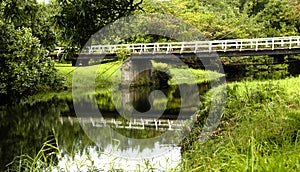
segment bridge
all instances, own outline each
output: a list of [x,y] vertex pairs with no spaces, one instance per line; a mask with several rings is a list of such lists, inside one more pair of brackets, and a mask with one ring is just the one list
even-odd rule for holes
[[153,43],[126,44],[106,45],[92,45],[82,52],[82,55],[88,54],[91,55],[112,54],[116,54],[121,51],[125,51],[131,54],[135,54],[147,56],[147,55],[168,54],[192,54],[198,53],[205,56],[210,56],[214,53],[216,53],[220,56],[225,56],[229,57],[234,56],[248,56],[261,55],[296,54],[300,54],[300,36],[291,36],[289,37],[258,38],[248,39],[217,40],[207,41],[183,42],[175,42]]
[[[102,57],[115,58],[119,52],[124,51],[132,55],[131,57],[138,58],[162,58],[169,57],[174,55],[180,58],[195,57],[197,53],[197,57],[223,57],[246,56],[261,56],[266,55],[274,57],[275,61],[282,61],[285,54],[286,55],[291,55],[300,54],[300,36],[290,36],[288,37],[257,38],[249,39],[241,39],[219,40],[204,41],[184,42],[174,42],[152,43],[125,44],[105,45],[94,45],[87,47],[79,54],[75,55],[75,57],[71,59],[64,59],[72,61],[72,64],[75,65],[78,57],[85,66],[90,59],[96,59]],[[63,55],[64,51],[62,47],[59,47],[49,55],[54,57]]]

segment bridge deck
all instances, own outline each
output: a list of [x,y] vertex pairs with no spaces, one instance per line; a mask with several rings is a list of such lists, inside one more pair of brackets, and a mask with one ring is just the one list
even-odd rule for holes
[[172,54],[202,54],[207,56],[211,56],[214,54],[220,56],[238,56],[259,55],[290,54],[300,54],[300,36],[292,36],[290,37],[259,38],[249,39],[221,40],[207,41],[183,42],[176,42],[154,43],[130,44],[104,45],[94,45],[83,51],[81,55],[89,55],[94,56],[106,54],[116,54],[121,51],[125,51],[132,54],[149,56],[155,54],[155,55]]

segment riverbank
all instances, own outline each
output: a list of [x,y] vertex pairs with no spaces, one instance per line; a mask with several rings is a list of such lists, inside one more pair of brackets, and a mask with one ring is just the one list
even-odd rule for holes
[[[201,129],[201,121],[198,122],[198,126],[195,127],[190,135],[183,144],[183,160],[182,167],[187,171],[284,171],[299,171],[300,167],[299,163],[300,159],[299,153],[300,151],[300,146],[299,142],[300,136],[300,77],[279,80],[242,82],[236,82],[228,84],[226,106],[222,119],[218,128],[211,139],[203,144],[198,143],[198,139]],[[198,116],[207,114],[204,109]],[[208,101],[205,105],[209,105]]]
[[[181,164],[172,167],[168,170],[197,171],[275,171],[299,171],[299,144],[300,117],[300,77],[279,80],[261,81],[245,81],[228,83],[226,105],[222,119],[213,137],[203,144],[199,144],[198,139],[203,121],[210,105],[209,101],[201,102],[200,111],[197,115],[198,120],[188,137],[183,141],[179,152]],[[82,152],[94,144],[87,136],[78,123],[68,121],[73,113],[72,84],[64,92],[34,95],[18,108],[12,108],[2,113],[5,128],[10,129],[8,133],[17,133],[12,136],[5,134],[3,143],[8,151],[2,156],[9,159],[15,157],[14,161],[7,167],[14,169],[41,170],[41,168],[48,169],[57,169],[59,165],[75,164],[79,171],[80,167],[96,160],[88,155],[84,156],[79,160],[73,156],[77,152]],[[98,108],[110,111],[115,107],[110,99],[112,92],[106,85],[98,83],[100,87],[96,92],[96,96]],[[170,89],[166,96],[173,99],[165,108],[170,109],[180,108],[180,104],[173,103],[178,102],[178,98],[174,93],[179,91]],[[58,70],[72,81],[72,75],[77,68],[60,65]],[[123,133],[138,133],[142,136],[153,137],[154,132],[127,130]],[[136,90],[137,95],[132,97],[145,97],[148,101],[148,94],[146,89],[145,96],[142,90]],[[149,162],[141,162],[141,166],[145,167],[136,170],[146,169],[154,170]],[[153,104],[158,106],[164,103],[162,99],[156,99]],[[210,100],[211,90],[205,94],[204,100]],[[96,66],[80,67],[80,69],[94,70]],[[99,67],[110,70],[113,63]],[[108,78],[113,75],[107,71],[104,75]],[[98,169],[96,166],[90,165],[85,168]],[[25,142],[20,142],[18,138],[27,138]],[[28,143],[36,143],[32,149]],[[111,170],[122,167],[111,166]],[[23,155],[19,156],[21,152],[14,147],[20,148]],[[61,159],[61,157],[68,157],[70,155],[70,159]],[[137,107],[145,107],[143,98],[142,105]],[[20,145],[11,146],[13,142]],[[31,153],[27,155],[25,149]],[[64,114],[67,120],[63,121]],[[102,139],[108,142],[110,139]],[[78,146],[81,142],[83,147]],[[44,133],[42,134],[31,134],[33,133]],[[97,156],[103,154],[98,152]],[[16,132],[14,128],[19,128]],[[123,143],[128,143],[119,139]],[[116,163],[112,160],[111,164]],[[22,122],[18,122],[21,118]]]
[[[246,81],[229,83],[227,89],[227,97],[225,110],[221,121],[219,127],[213,137],[207,142],[200,145],[197,139],[201,130],[201,121],[198,122],[187,139],[182,143],[182,169],[189,171],[209,171],[214,170],[221,171],[244,170],[269,171],[278,170],[298,171],[300,167],[299,164],[300,158],[299,154],[300,150],[299,138],[300,132],[300,77],[279,80],[259,81]],[[207,113],[204,109],[210,109],[202,107],[204,110],[198,115],[200,120]],[[205,102],[202,106],[209,106],[210,102]],[[63,71],[60,67],[60,72],[66,73],[67,70]],[[206,98],[209,101],[209,92]],[[102,69],[109,69],[108,65],[107,67]]]
[[[96,65],[84,67],[74,67],[70,64],[56,64],[56,68],[61,76],[65,78],[64,88],[71,89],[72,87],[74,73],[83,77],[83,81],[85,77],[89,77],[94,74],[94,70],[97,72],[95,78],[95,83],[96,88],[105,88],[110,87],[113,82],[120,81],[121,76],[121,71],[122,61],[114,61],[116,62],[105,63],[100,65]],[[167,85],[188,84],[194,84],[208,82],[213,79],[216,79],[225,75],[216,72],[206,71],[200,69],[185,68],[187,67],[181,68],[176,68],[167,64],[163,63],[153,63],[153,69],[158,70],[167,71],[169,75],[173,77],[168,81]],[[140,84],[149,82],[143,79]],[[153,78],[149,78],[149,80],[153,80]],[[174,80],[174,75],[176,77]],[[188,73],[187,70],[188,69]]]

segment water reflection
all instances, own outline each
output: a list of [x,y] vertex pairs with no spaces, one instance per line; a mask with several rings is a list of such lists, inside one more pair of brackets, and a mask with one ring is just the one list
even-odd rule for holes
[[[14,157],[24,154],[34,157],[41,148],[43,143],[54,138],[54,134],[58,134],[59,148],[63,156],[57,156],[57,165],[62,166],[67,162],[70,164],[77,162],[85,153],[91,155],[89,160],[92,160],[96,168],[101,167],[104,169],[110,168],[113,163],[114,168],[124,168],[128,166],[128,169],[141,168],[144,166],[157,164],[156,161],[161,163],[161,167],[165,166],[163,162],[168,161],[170,167],[176,166],[180,159],[180,147],[176,147],[177,140],[175,127],[169,125],[173,119],[177,119],[180,105],[180,96],[178,96],[178,88],[172,88],[164,90],[167,100],[156,100],[151,102],[158,110],[162,108],[161,104],[166,102],[166,109],[161,117],[155,122],[153,116],[145,116],[145,119],[152,119],[152,125],[144,120],[144,129],[139,129],[132,127],[142,118],[136,119],[125,120],[117,113],[111,97],[111,90],[107,89],[98,90],[96,95],[85,94],[87,104],[91,97],[96,97],[97,104],[89,107],[100,109],[104,115],[104,119],[108,121],[114,120],[121,122],[119,126],[125,127],[107,127],[95,122],[86,123],[85,127],[89,128],[89,131],[95,133],[99,139],[96,143],[88,137],[77,120],[70,120],[75,118],[74,107],[71,92],[48,94],[31,98],[23,101],[19,104],[0,107],[0,116],[1,120],[0,129],[0,134],[1,138],[0,143],[1,171],[7,168],[5,165],[13,161]],[[132,91],[129,100],[137,110],[142,110],[143,106],[148,99],[151,89],[140,90]],[[112,151],[114,156],[123,155],[121,159],[115,160],[112,164],[105,166],[99,162],[103,162],[107,163],[113,156],[108,153]],[[143,155],[151,158],[143,160],[134,159]],[[166,133],[166,131],[172,131],[165,137],[158,137]],[[186,111],[194,111],[193,107],[187,107]],[[116,135],[123,135],[124,139],[117,139]],[[95,117],[92,113],[85,116],[89,118]],[[154,127],[159,124],[168,125],[164,127]],[[152,143],[147,141],[148,138],[155,138]],[[130,130],[127,126],[128,122],[132,122]],[[200,88],[206,91],[208,86],[198,88]],[[140,95],[147,95],[146,99]],[[87,105],[83,102],[82,106]],[[134,143],[138,140],[139,144]],[[158,128],[164,128],[162,131]],[[157,166],[152,168],[161,168]],[[163,122],[159,120],[166,120]],[[105,154],[102,152],[109,152]],[[123,156],[129,154],[131,155]]]
[[[128,159],[121,157],[117,157],[106,154],[100,152],[98,146],[90,146],[85,148],[82,152],[76,152],[74,157],[68,156],[68,155],[61,158],[58,164],[58,168],[61,170],[63,169],[67,169],[70,171],[86,171],[90,170],[105,171],[119,170],[124,171],[124,170],[129,171],[141,171],[150,170],[169,171],[172,169],[176,169],[178,165],[181,161],[180,147],[175,147],[170,151],[161,156],[143,160],[137,159],[139,160]],[[154,148],[145,150],[143,151],[154,151],[158,152],[160,151],[167,152],[164,150],[164,146],[162,146],[157,143]],[[136,151],[140,152],[140,150],[133,150],[129,149],[124,151],[132,152]]]
[[[91,143],[87,136],[77,133],[68,133],[68,138],[75,137],[71,140],[75,141],[74,147],[65,147],[69,139],[65,140],[66,137],[61,135],[63,143],[61,149],[63,153],[61,158],[59,160],[58,167],[61,169],[72,169],[75,171],[84,171],[88,169],[106,170],[111,170],[112,167],[115,170],[119,169],[126,170],[149,169],[149,165],[154,169],[166,170],[166,168],[175,168],[181,160],[180,147],[174,144],[170,144],[170,140],[160,140],[153,144],[150,143],[145,140],[142,144],[138,144],[134,143],[135,139],[127,138],[120,140],[115,139],[115,133],[112,132],[113,128],[94,127],[92,123],[86,123],[94,132],[98,132],[98,138],[102,141],[99,144]],[[135,132],[138,130],[119,129],[125,132],[130,132],[132,137],[142,138],[146,135],[150,136],[160,135],[154,130],[139,130],[140,132]],[[65,117],[63,126],[66,131],[66,126],[70,127],[79,125],[77,119],[66,119]],[[173,143],[175,138],[170,137]],[[100,132],[98,131],[106,130],[106,132]],[[139,157],[149,157],[142,159]],[[110,134],[106,133],[110,130]],[[83,132],[82,130],[76,132]]]
[[5,169],[5,165],[13,160],[14,157],[23,154],[27,154],[33,157],[38,152],[44,142],[53,138],[53,130],[56,130],[58,123],[57,119],[58,119],[61,113],[68,109],[67,103],[65,101],[61,101],[56,98],[52,98],[45,102],[36,102],[26,103],[26,105],[18,104],[20,105],[6,106],[2,106],[0,109],[0,115],[1,119],[0,128],[0,134],[1,138],[0,143],[1,147],[0,151],[0,155],[1,159],[0,164],[1,170]]

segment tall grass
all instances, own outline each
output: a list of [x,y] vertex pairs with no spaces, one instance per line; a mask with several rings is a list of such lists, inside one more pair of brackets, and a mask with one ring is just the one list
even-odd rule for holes
[[259,82],[260,81],[234,83],[228,84],[226,107],[219,127],[212,138],[203,144],[201,144],[197,141],[197,137],[201,131],[201,125],[196,127],[184,144],[183,160],[182,167],[187,171],[300,171],[300,146],[299,142],[300,134],[300,105],[299,101],[300,93],[299,83],[300,77],[282,80]]
[[28,154],[23,154],[19,156],[16,156],[13,161],[6,166],[6,171],[50,171],[50,167],[56,166],[58,159],[58,157],[62,155],[61,154],[58,144],[58,136],[56,135],[55,134],[54,138],[50,139],[45,142],[44,143],[41,148],[37,153],[37,154],[33,156]]

